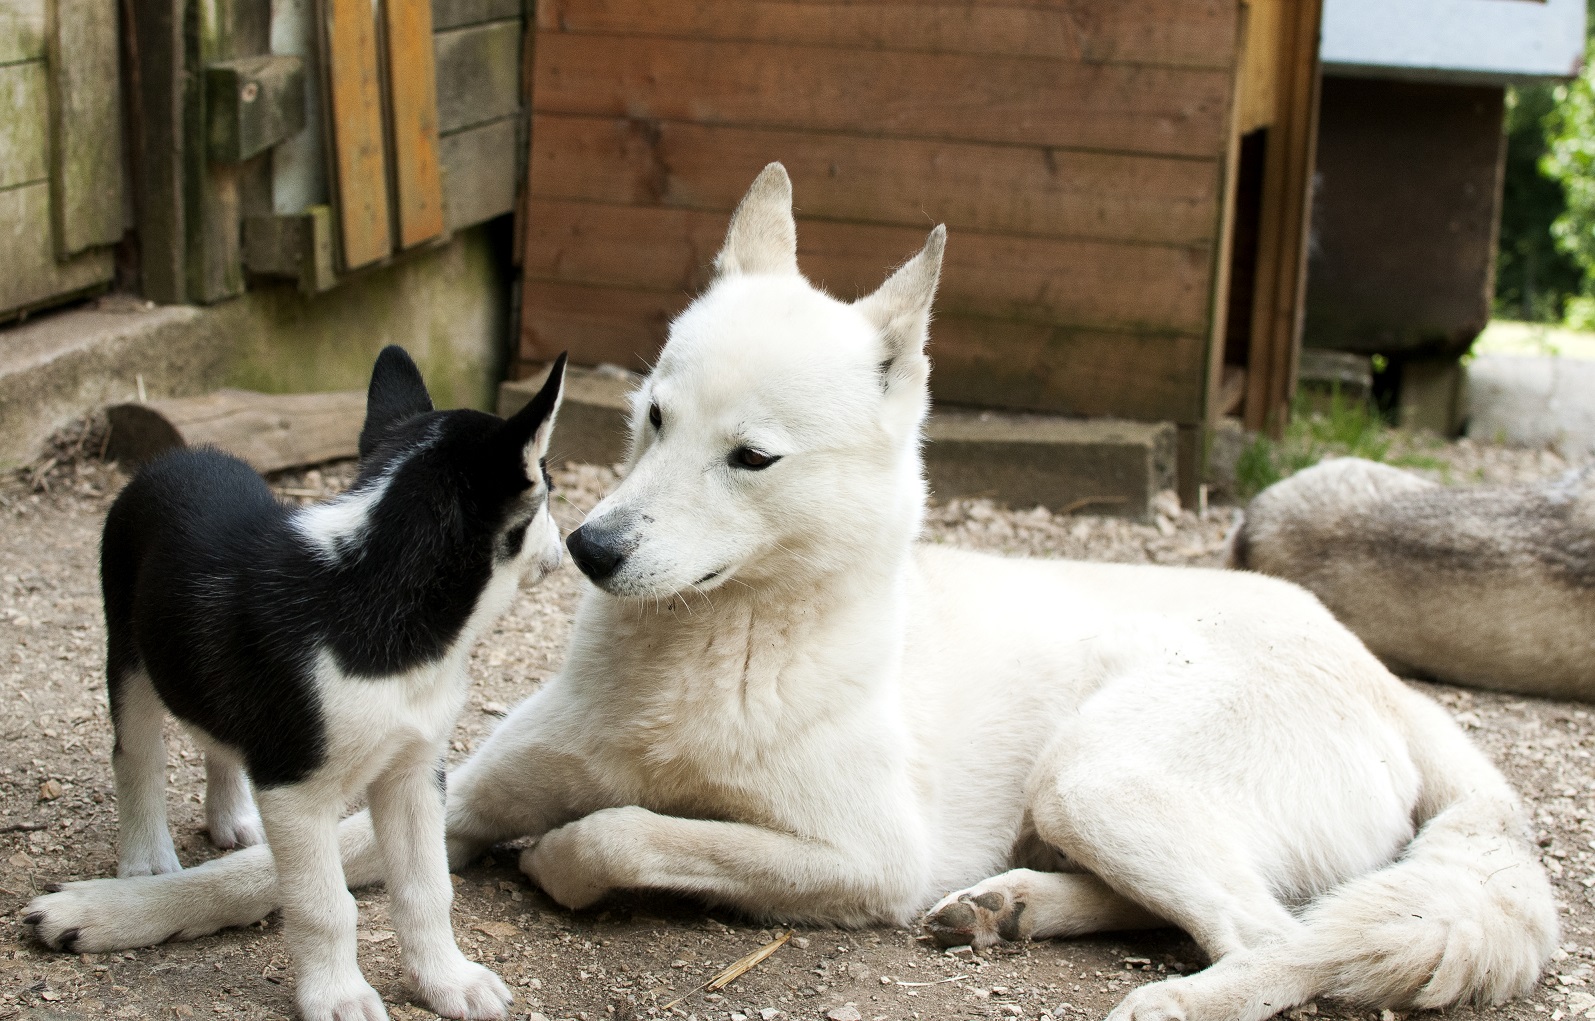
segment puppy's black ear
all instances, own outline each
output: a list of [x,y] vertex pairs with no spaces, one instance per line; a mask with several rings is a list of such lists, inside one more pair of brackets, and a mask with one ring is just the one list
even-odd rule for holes
[[501,455],[517,458],[524,469],[528,482],[535,482],[540,474],[539,464],[546,455],[559,407],[562,401],[567,354],[562,352],[554,362],[540,390],[527,405],[505,422],[493,440]]
[[359,440],[359,457],[365,459],[391,426],[408,418],[433,410],[433,404],[418,368],[404,349],[391,344],[381,351],[374,366],[368,391],[367,415]]

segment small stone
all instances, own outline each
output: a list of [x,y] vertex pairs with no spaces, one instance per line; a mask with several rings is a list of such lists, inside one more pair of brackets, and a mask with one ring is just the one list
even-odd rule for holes
[[749,1021],[748,1015],[738,1012],[731,1012],[729,1016],[729,1021]]
[[774,1021],[785,1016],[783,1011],[772,1007],[766,1007],[760,1009],[758,1013],[762,1021]]
[[862,1014],[855,1005],[849,1004],[840,1007],[834,1008],[827,1012],[826,1017],[830,1021],[862,1021]]
[[791,939],[791,943],[798,949],[808,949],[810,946],[810,940],[805,937],[798,936]]
[[8,858],[9,864],[17,868],[31,868],[34,864],[33,860],[24,852],[19,851]]
[[39,801],[51,801],[61,797],[64,791],[62,785],[57,781],[53,779],[48,779],[39,787]]
[[1021,1014],[1021,1009],[1017,1004],[1009,1003],[1003,1003],[1001,1007],[1002,1012],[1007,1015],[1015,1018]]
[[473,925],[472,929],[499,940],[507,939],[521,934],[521,930],[511,923],[504,921],[490,921]]

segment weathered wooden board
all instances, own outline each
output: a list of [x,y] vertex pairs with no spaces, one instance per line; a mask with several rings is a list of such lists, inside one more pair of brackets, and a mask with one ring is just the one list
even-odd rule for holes
[[407,248],[441,235],[445,227],[438,145],[438,128],[431,0],[387,0],[383,5],[388,51],[388,77],[400,246]]
[[117,0],[54,0],[56,9],[49,40],[49,57],[52,152],[51,169],[51,194],[57,256],[63,259],[92,247],[117,242],[123,234],[122,115],[119,42],[119,5]]
[[0,189],[47,179],[48,171],[49,133],[48,92],[46,69],[43,60],[0,67]]
[[[1202,332],[1207,322],[1209,255],[1206,249],[1032,238],[964,231],[950,235],[938,299],[939,310],[1081,327],[1135,329],[1159,332]],[[709,266],[724,237],[724,214],[534,199],[529,208],[525,271],[532,278],[696,292],[709,282]],[[899,264],[922,246],[926,231],[914,228],[799,220],[799,261],[809,279],[847,300],[870,292]]]
[[516,199],[517,156],[521,148],[520,118],[512,116],[444,136],[440,141],[440,153],[444,176],[445,223],[450,232],[514,211]]
[[373,10],[369,0],[322,0],[326,35],[327,74],[331,104],[330,131],[333,145],[334,183],[343,265],[355,269],[386,258],[392,250],[383,130],[381,87]]
[[[1083,415],[1106,415],[1188,423],[1200,420],[1201,396],[1193,381],[1200,377],[1205,342],[1197,336],[1138,334],[1005,322],[939,311],[931,331],[931,351],[937,365],[932,384],[937,401]],[[524,361],[546,361],[564,349],[580,364],[610,363],[640,371],[647,370],[667,334],[669,323],[691,299],[687,294],[528,280],[524,293],[521,356]]]
[[145,297],[161,303],[178,304],[189,301],[184,200],[183,100],[185,83],[184,0],[144,0],[134,21],[135,41],[129,49],[128,84],[136,93],[132,100],[144,113],[128,127],[135,132],[131,148],[141,154],[134,181],[140,248],[141,290]]
[[930,350],[935,363],[931,386],[937,402],[1087,416],[1105,416],[1187,424],[1199,422],[1202,414],[1200,384],[1206,341],[1197,336],[1083,330],[1004,322],[939,313],[932,326]]
[[139,464],[169,449],[209,444],[242,458],[258,471],[267,472],[355,456],[366,410],[366,391],[280,395],[234,390],[224,390],[198,397],[116,405],[106,410],[110,428],[108,453],[118,460]]
[[943,54],[540,32],[538,36],[534,96],[536,111],[856,133],[1217,158],[1226,147],[1231,79],[1228,71]]
[[1286,55],[1279,45],[1286,0],[1244,0],[1244,33],[1246,41],[1237,70],[1236,103],[1237,130],[1243,134],[1272,123],[1276,115],[1277,99],[1282,77],[1288,69],[1283,60]]
[[49,185],[46,180],[0,191],[0,314],[5,314],[59,297],[90,289],[108,282],[115,272],[110,248],[95,249],[65,261],[57,261],[52,240]]
[[517,111],[521,103],[520,57],[522,44],[522,26],[519,20],[493,23],[438,33],[435,37],[438,119],[439,131],[445,133],[506,116]]
[[1092,0],[1063,4],[952,3],[942,0],[920,3],[817,3],[806,0],[552,0],[537,5],[538,28],[550,31],[587,32],[920,51],[1219,68],[1229,68],[1235,59],[1236,17],[1233,0]]
[[522,17],[523,0],[432,0],[432,16],[435,30],[442,30],[487,22]]
[[0,0],[0,64],[24,61],[42,58],[46,54],[47,0]]
[[533,119],[530,176],[536,196],[730,212],[756,173],[770,160],[781,160],[790,174],[804,216],[920,226],[943,221],[954,227],[1032,235],[1175,244],[1206,244],[1216,228],[1220,166],[1212,161],[991,145],[710,126],[683,123],[541,114]]

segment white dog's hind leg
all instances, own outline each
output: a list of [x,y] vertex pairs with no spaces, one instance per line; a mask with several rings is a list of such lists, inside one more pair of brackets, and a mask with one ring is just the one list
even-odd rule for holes
[[241,760],[231,749],[196,736],[204,748],[206,772],[205,812],[209,837],[214,846],[226,850],[258,844],[264,841],[264,830],[254,802],[247,773]]
[[423,999],[440,1015],[453,1018],[504,1019],[512,996],[496,974],[466,958],[457,947],[450,920],[452,890],[444,838],[444,791],[439,787],[442,747],[424,749],[412,760],[398,765],[369,788],[371,817],[388,876],[391,914],[407,977]]
[[940,946],[972,945],[978,950],[1001,941],[1070,937],[1096,932],[1164,927],[1169,923],[1112,890],[1098,878],[1086,873],[1062,873],[1015,869],[986,880],[969,889],[949,894],[926,914],[925,927]]
[[148,676],[142,669],[133,669],[112,685],[115,740],[113,760],[119,827],[119,876],[128,877],[175,872],[181,869],[169,831],[166,802],[166,745],[163,733],[165,709]]
[[341,792],[316,790],[310,783],[262,790],[259,806],[276,864],[278,895],[282,903],[285,941],[294,960],[296,1001],[305,1021],[388,1021],[380,995],[362,978],[357,959],[357,908],[341,871],[337,819],[342,806]]

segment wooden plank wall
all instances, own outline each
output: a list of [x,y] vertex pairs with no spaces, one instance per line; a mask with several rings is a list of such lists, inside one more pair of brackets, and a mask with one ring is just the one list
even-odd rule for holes
[[517,184],[524,157],[521,53],[526,34],[521,0],[432,0],[437,90],[439,157],[443,172],[444,221],[449,230],[456,230],[514,210]]
[[933,339],[936,396],[949,402],[1200,424],[1224,161],[1229,143],[1237,32],[1237,0],[1075,0],[1042,6],[1011,0],[829,3],[822,0],[546,0],[537,6],[521,354],[527,368],[568,347],[579,361],[644,366],[661,343],[669,320],[705,282],[730,210],[761,166],[778,158],[794,178],[801,264],[808,276],[845,299],[869,292],[942,221],[951,229]]
[[[122,226],[120,140],[114,115],[120,96],[115,75],[105,78],[103,67],[116,64],[116,10],[113,0],[60,0],[68,21],[53,18],[48,0],[0,0],[0,318],[105,284],[114,274],[112,252],[103,245],[120,238]],[[107,110],[112,111],[109,137],[104,136]]]

